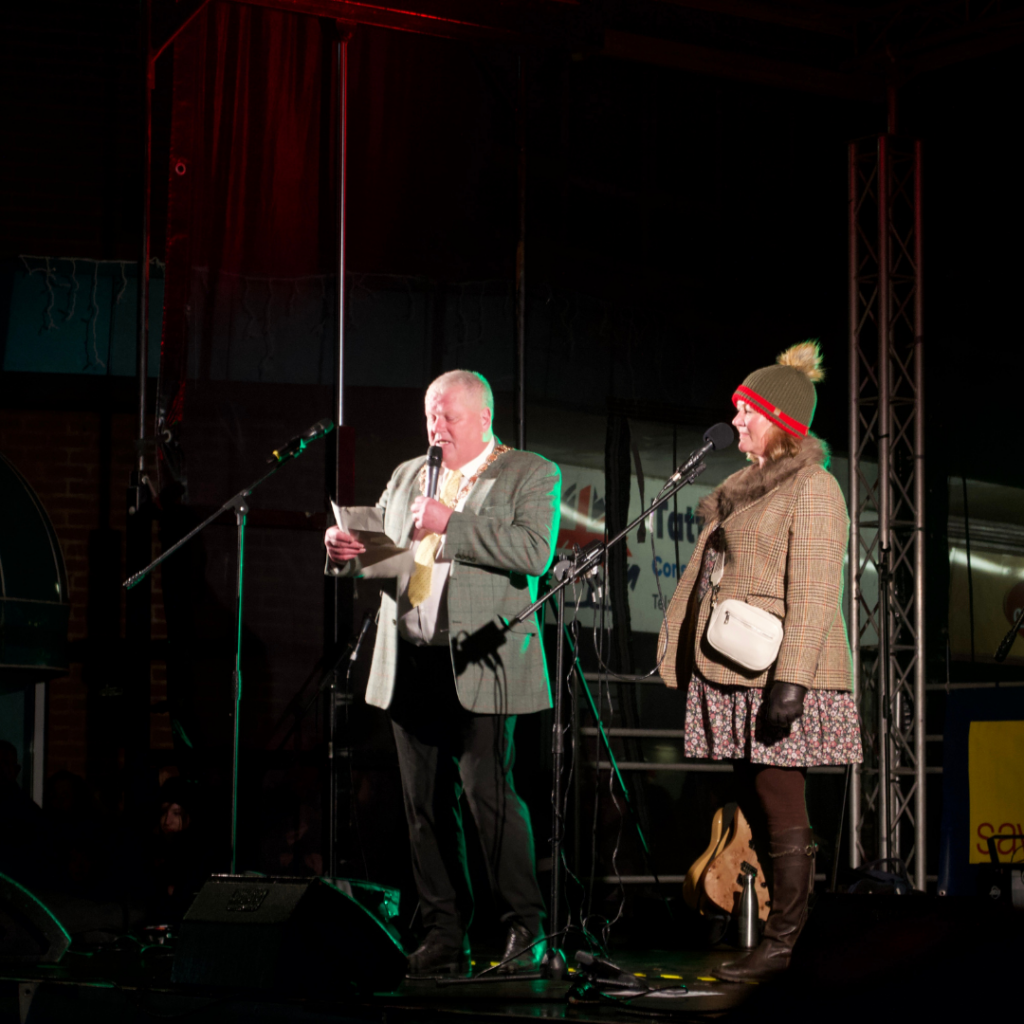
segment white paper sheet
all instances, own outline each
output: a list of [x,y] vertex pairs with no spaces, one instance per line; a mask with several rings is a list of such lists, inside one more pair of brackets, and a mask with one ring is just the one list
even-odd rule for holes
[[389,578],[411,574],[413,567],[414,549],[398,547],[383,531],[383,512],[375,507],[351,506],[340,506],[332,500],[332,507],[338,527],[361,542],[366,550],[359,558],[361,578]]

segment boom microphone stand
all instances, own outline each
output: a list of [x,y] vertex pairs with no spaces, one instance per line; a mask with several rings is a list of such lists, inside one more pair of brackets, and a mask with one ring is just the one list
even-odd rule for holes
[[237,531],[237,555],[234,628],[236,644],[233,677],[233,725],[230,874],[237,873],[238,770],[239,764],[240,710],[242,694],[241,657],[242,647],[242,603],[244,572],[244,549],[246,520],[249,510],[248,499],[252,492],[273,475],[282,463],[299,457],[310,443],[328,434],[335,427],[331,420],[325,418],[272,452],[267,462],[272,464],[270,469],[252,483],[235,494],[202,522],[143,569],[131,576],[123,585],[125,589],[132,589],[156,567],[227,511],[234,512]]
[[1001,642],[995,654],[994,658],[997,663],[1002,663],[1006,658],[1017,637],[1022,625],[1024,621],[1024,606],[1022,606],[1016,619],[1009,631]]
[[[732,429],[722,422],[713,426],[704,435],[704,444],[671,476],[660,494],[649,507],[607,542],[595,541],[582,550],[578,548],[573,558],[560,560],[553,569],[556,583],[547,594],[524,609],[510,621],[509,625],[520,624],[553,598],[557,598],[558,642],[556,650],[556,679],[553,736],[553,814],[551,844],[552,870],[549,933],[556,942],[561,933],[561,850],[563,839],[563,823],[562,816],[565,739],[563,687],[565,658],[565,590],[568,586],[596,573],[609,549],[623,540],[649,516],[665,504],[684,487],[693,483],[706,468],[704,458],[711,451],[731,446],[734,437]],[[559,948],[553,946],[548,949],[541,966],[543,975],[549,978],[563,979],[567,972],[564,956]]]

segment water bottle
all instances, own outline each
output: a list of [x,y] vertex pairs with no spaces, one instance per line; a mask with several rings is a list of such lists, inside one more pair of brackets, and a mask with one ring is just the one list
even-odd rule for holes
[[738,922],[738,943],[741,948],[747,950],[755,948],[759,944],[760,938],[758,924],[758,900],[755,888],[755,883],[758,872],[756,868],[744,861],[741,864],[741,874],[737,880],[742,886],[739,903]]

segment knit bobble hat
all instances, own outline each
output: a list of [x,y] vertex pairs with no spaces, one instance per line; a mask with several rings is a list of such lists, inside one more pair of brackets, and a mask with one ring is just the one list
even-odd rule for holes
[[811,339],[790,347],[778,356],[775,365],[759,369],[748,375],[732,396],[733,405],[743,401],[789,434],[799,437],[806,436],[813,420],[816,404],[815,383],[824,379],[824,371],[821,367],[821,354],[817,339]]

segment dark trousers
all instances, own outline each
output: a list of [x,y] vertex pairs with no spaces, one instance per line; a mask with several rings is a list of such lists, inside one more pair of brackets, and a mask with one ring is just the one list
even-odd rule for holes
[[389,711],[395,736],[412,851],[412,868],[419,893],[423,924],[453,945],[460,943],[471,922],[473,906],[460,804],[463,791],[480,835],[492,889],[502,910],[502,922],[522,924],[539,934],[545,917],[543,900],[536,878],[533,837],[528,809],[515,790],[512,777],[515,716],[481,715],[466,711],[458,702],[449,647],[418,647],[400,640],[395,694]]

